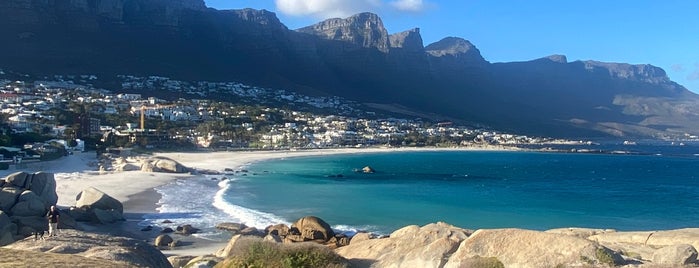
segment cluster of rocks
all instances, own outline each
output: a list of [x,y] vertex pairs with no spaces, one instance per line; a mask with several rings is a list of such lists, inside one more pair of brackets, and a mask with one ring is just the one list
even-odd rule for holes
[[169,173],[186,173],[191,171],[190,169],[176,161],[165,157],[130,157],[126,158],[122,157],[118,157],[114,158],[109,158],[102,162],[100,166],[102,171],[112,170],[117,172],[130,171],[156,172]]
[[[352,267],[549,267],[639,266],[648,265],[656,267],[698,266],[696,248],[699,244],[699,229],[685,229],[655,232],[619,232],[607,229],[566,228],[546,231],[538,231],[519,229],[494,229],[468,230],[440,222],[421,226],[413,225],[404,227],[384,237],[378,237],[368,233],[358,233],[351,237],[336,235],[327,223],[320,218],[309,216],[300,219],[290,226],[282,224],[269,226],[263,231],[237,223],[224,223],[217,226],[234,234],[226,247],[205,258],[208,263],[215,263],[240,252],[240,248],[250,244],[250,240],[284,243],[313,242],[333,248],[337,254],[348,260]],[[178,257],[169,259],[173,264],[189,262],[193,257]]]
[[6,245],[35,233],[47,230],[48,224],[45,216],[51,205],[55,205],[58,199],[56,192],[56,182],[52,173],[45,173],[41,172],[35,173],[16,172],[0,180],[0,245]]

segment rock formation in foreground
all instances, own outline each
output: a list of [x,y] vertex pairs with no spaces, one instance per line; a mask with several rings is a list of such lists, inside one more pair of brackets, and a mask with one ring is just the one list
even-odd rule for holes
[[56,182],[53,174],[41,172],[35,173],[16,172],[0,180],[0,245],[6,245],[15,241],[31,235],[36,232],[47,230],[48,226],[45,216],[50,206],[55,205],[58,199],[56,192]]
[[[45,252],[67,254],[63,256],[71,256],[75,255],[92,259],[99,259],[106,260],[117,263],[117,267],[129,266],[140,267],[167,268],[172,267],[165,256],[156,248],[145,242],[134,239],[116,236],[79,231],[65,229],[67,230],[60,230],[59,236],[37,241],[30,237],[6,246],[3,248],[26,251]],[[57,263],[53,263],[47,267],[57,267]]]
[[263,238],[239,234],[244,225],[230,224],[221,225],[235,234],[226,247],[215,253],[217,257],[223,259],[234,257],[253,241],[266,241],[272,243],[288,244],[313,242],[335,248],[336,253],[349,261],[352,267],[538,267],[604,267],[615,266],[676,267],[680,266],[695,267],[699,265],[696,248],[699,243],[699,229],[685,229],[651,232],[619,232],[609,229],[565,228],[544,231],[539,231],[509,228],[505,229],[482,229],[474,231],[439,222],[423,226],[411,225],[395,231],[385,238],[375,238],[367,233],[357,233],[350,239],[336,236],[326,240],[327,224],[320,218],[309,216],[298,220],[292,227],[281,224],[267,227]]

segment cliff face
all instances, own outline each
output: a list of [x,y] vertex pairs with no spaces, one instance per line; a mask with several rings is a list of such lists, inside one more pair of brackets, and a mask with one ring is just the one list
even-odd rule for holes
[[390,47],[388,31],[384,28],[382,20],[375,14],[371,13],[361,13],[345,19],[336,18],[326,20],[317,24],[299,29],[296,31],[304,33],[315,35],[329,40],[342,41],[350,43],[363,48],[373,48],[386,53]]
[[525,62],[488,63],[472,43],[461,38],[449,37],[424,47],[419,28],[389,35],[380,18],[375,14],[363,13],[343,19],[332,19],[293,31],[284,26],[271,11],[248,9],[222,11],[206,8],[202,0],[81,0],[61,1],[39,0],[0,0],[0,35],[4,37],[0,45],[0,67],[30,73],[68,73],[165,75],[182,79],[211,80],[235,80],[261,86],[295,89],[304,93],[334,95],[369,103],[397,104],[414,110],[441,115],[452,120],[482,124],[505,130],[528,134],[554,136],[650,136],[699,131],[699,111],[684,109],[699,103],[697,96],[669,79],[663,70],[654,66],[588,61],[569,62],[562,54]]

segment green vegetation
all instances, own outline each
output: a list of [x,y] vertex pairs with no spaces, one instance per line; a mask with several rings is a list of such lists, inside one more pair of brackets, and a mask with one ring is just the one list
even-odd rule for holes
[[600,263],[605,264],[611,266],[615,266],[616,264],[611,252],[607,249],[601,247],[596,249],[595,253],[595,257],[597,258]]
[[301,267],[307,268],[322,267],[334,267],[338,268],[347,266],[346,260],[336,254],[326,247],[320,245],[305,243],[299,244],[287,245],[261,241],[255,241],[246,246],[240,248],[239,252],[233,252],[234,256],[227,259],[217,265],[216,267],[225,268],[235,268],[244,267],[248,268],[257,267],[286,267],[290,268]]
[[462,263],[461,262],[461,267],[482,268],[504,268],[504,264],[495,257],[483,257],[478,256],[471,258]]

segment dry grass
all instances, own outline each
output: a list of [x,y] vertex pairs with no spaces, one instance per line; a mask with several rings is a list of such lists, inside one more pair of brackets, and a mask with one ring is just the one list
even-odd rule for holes
[[13,267],[17,268],[24,267],[67,267],[82,268],[105,267],[135,267],[128,264],[98,259],[93,259],[71,254],[41,253],[43,252],[28,251],[0,248],[0,267]]

